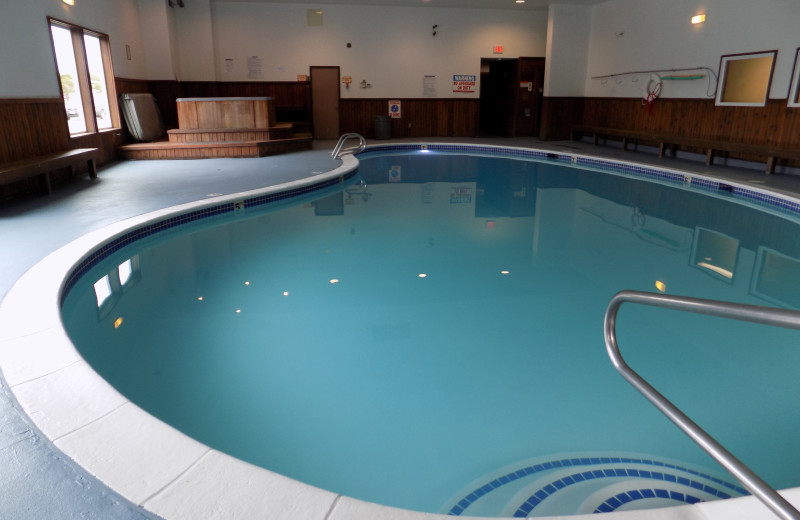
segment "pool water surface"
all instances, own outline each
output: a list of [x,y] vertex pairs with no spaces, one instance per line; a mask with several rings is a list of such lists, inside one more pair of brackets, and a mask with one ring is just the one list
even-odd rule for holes
[[[734,496],[743,492],[718,466],[616,374],[606,355],[601,326],[605,307],[616,291],[631,289],[792,308],[800,306],[798,218],[735,199],[730,193],[639,179],[548,162],[435,153],[396,153],[364,155],[356,182],[267,209],[244,208],[212,222],[192,224],[124,247],[87,272],[65,296],[62,316],[71,339],[91,366],[131,401],[200,442],[241,459],[335,493],[412,510],[485,516],[563,514],[566,507],[599,508],[620,493],[648,489],[654,494],[613,508],[649,507]],[[774,487],[797,487],[800,452],[795,441],[800,417],[784,411],[798,399],[796,332],[636,307],[621,311],[617,327],[621,348],[631,365]],[[562,499],[523,504],[549,485],[561,489]],[[661,477],[656,484],[630,486],[654,468]],[[617,471],[603,480],[583,475],[592,470]],[[699,492],[692,495],[676,488],[680,477]]]

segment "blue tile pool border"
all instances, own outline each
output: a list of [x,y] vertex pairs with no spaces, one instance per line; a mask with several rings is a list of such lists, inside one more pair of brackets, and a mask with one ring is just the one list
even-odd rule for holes
[[353,170],[342,175],[319,182],[288,189],[245,198],[240,201],[227,200],[221,203],[166,217],[160,220],[136,227],[119,236],[112,239],[94,250],[70,271],[65,281],[61,295],[62,305],[69,292],[75,285],[81,277],[106,258],[132,243],[168,230],[174,229],[187,224],[233,214],[236,210],[237,203],[243,202],[243,208],[253,208],[301,196],[339,184],[357,175],[357,168]]
[[[533,149],[482,145],[456,144],[415,144],[372,145],[357,156],[364,157],[391,152],[414,152],[425,151],[449,153],[484,154],[489,156],[548,161],[584,168],[598,169],[606,173],[621,173],[649,179],[663,181],[673,184],[686,184],[708,191],[723,192],[739,199],[800,218],[800,201],[777,195],[673,170],[572,154]],[[71,289],[83,275],[100,262],[123,247],[149,236],[193,222],[229,214],[235,211],[235,202],[228,200],[217,205],[209,206],[172,216],[135,228],[97,248],[81,261],[69,274],[65,280],[61,297],[62,302]],[[273,192],[244,199],[244,208],[251,208],[299,196],[337,184],[356,175],[357,168],[343,175],[295,188]]]
[[790,197],[753,189],[728,182],[704,177],[700,174],[615,160],[597,158],[575,154],[531,149],[481,145],[449,144],[408,144],[372,145],[358,155],[363,157],[391,152],[413,152],[426,151],[430,152],[484,154],[499,157],[549,161],[589,169],[599,170],[605,173],[620,173],[646,179],[660,181],[675,185],[687,185],[700,190],[726,194],[732,198],[748,202],[800,218],[800,200],[794,200]]

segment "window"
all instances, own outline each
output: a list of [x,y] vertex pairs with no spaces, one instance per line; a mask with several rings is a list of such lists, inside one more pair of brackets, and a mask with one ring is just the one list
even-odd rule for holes
[[108,36],[71,24],[53,19],[49,19],[50,29],[62,96],[64,101],[70,135],[89,133],[119,127],[119,116],[117,106],[111,101],[116,99],[109,41]]

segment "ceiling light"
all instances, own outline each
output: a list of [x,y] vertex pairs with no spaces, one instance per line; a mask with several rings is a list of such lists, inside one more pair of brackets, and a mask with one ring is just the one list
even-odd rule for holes
[[692,24],[697,24],[704,23],[706,20],[706,15],[704,14],[699,14],[694,16],[690,19]]
[[524,4],[525,2],[525,0],[515,0],[515,3],[520,4]]
[[75,2],[75,0],[62,0],[63,3],[68,5],[73,6]]

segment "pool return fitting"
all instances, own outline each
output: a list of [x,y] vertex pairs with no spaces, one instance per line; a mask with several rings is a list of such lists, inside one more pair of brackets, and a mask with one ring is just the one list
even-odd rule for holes
[[752,305],[634,291],[621,291],[612,298],[607,308],[604,319],[604,333],[607,352],[616,370],[633,386],[695,442],[735,477],[739,482],[768,507],[780,518],[786,520],[800,520],[800,513],[785,499],[701,428],[625,363],[619,350],[615,332],[617,314],[622,304],[628,302],[731,319],[800,330],[800,312]]

